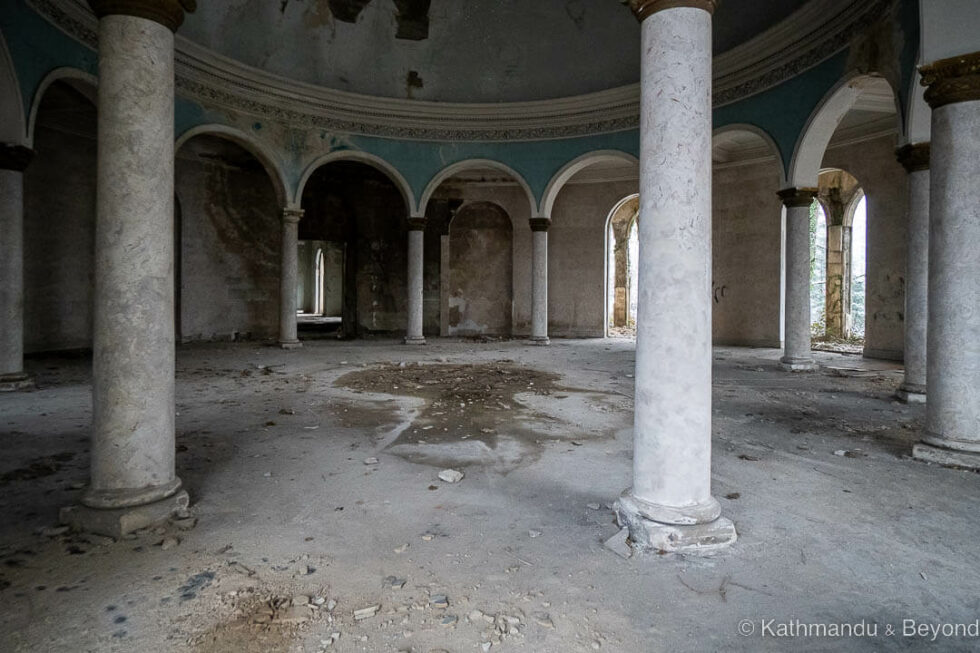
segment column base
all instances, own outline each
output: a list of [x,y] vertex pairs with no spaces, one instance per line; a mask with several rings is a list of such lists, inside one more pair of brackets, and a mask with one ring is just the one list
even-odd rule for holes
[[[683,524],[669,524],[655,521],[646,516],[639,502],[625,492],[614,506],[619,525],[628,529],[630,545],[635,552],[656,554],[673,553],[701,556],[708,556],[720,553],[734,544],[738,538],[733,522],[726,518],[718,516],[708,522]],[[712,507],[717,504],[713,501],[712,505],[694,511],[706,514],[712,513],[717,514]]]
[[186,510],[189,504],[189,494],[182,490],[171,496],[152,503],[124,508],[108,509],[101,509],[80,505],[68,506],[60,510],[60,522],[71,527],[75,531],[82,531],[117,538],[137,530],[157,525]]
[[34,379],[30,376],[24,373],[0,375],[0,392],[13,392],[33,388],[35,385]]
[[533,345],[545,346],[550,345],[550,338],[546,336],[533,336],[529,339],[529,343]]
[[405,336],[403,343],[406,345],[426,345],[426,340],[424,336],[416,337],[411,337]]
[[298,340],[293,341],[283,341],[279,342],[279,347],[284,350],[290,350],[302,348],[303,344]]
[[967,451],[962,451],[935,446],[931,444],[921,442],[913,445],[912,456],[916,460],[976,471],[980,471],[980,453]]
[[896,393],[897,398],[901,401],[908,404],[925,404],[927,400],[926,393],[926,386],[917,384],[913,384],[903,383],[899,388]]
[[818,366],[812,358],[794,358],[784,357],[780,359],[780,367],[785,371],[795,372],[810,371],[816,370]]

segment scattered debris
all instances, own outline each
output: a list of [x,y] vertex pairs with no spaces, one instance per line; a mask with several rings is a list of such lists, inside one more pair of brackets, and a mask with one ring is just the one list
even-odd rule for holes
[[464,473],[453,469],[447,469],[442,471],[438,474],[438,478],[443,481],[449,483],[459,483],[464,477]]
[[633,551],[628,542],[629,533],[629,529],[625,527],[603,543],[605,547],[624,559],[628,559],[632,557]]
[[374,617],[380,609],[380,604],[375,604],[367,607],[354,610],[353,615],[355,621],[360,621]]

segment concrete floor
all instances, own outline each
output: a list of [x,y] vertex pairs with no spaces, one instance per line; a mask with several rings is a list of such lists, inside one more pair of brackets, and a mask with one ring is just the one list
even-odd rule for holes
[[[903,637],[903,618],[927,624],[972,623],[980,616],[977,501],[980,475],[913,462],[906,457],[923,421],[924,408],[899,405],[890,399],[902,376],[896,367],[838,354],[816,354],[828,368],[807,375],[777,372],[778,350],[715,349],[714,491],[740,534],[731,552],[712,559],[620,558],[601,544],[617,530],[608,506],[630,482],[633,342],[623,339],[554,342],[550,347],[437,340],[420,349],[389,342],[312,342],[292,353],[254,344],[183,345],[178,352],[178,471],[191,494],[197,528],[144,534],[116,542],[89,536],[39,533],[55,523],[58,508],[77,500],[87,476],[87,441],[91,416],[89,362],[80,358],[29,359],[39,390],[0,396],[0,524],[0,651],[486,651],[500,651],[909,650],[923,648],[933,637]],[[470,363],[502,360],[560,375],[556,389],[520,393],[493,415],[495,438],[471,438],[464,408],[458,440],[449,429],[436,439],[432,408],[416,397],[334,387],[336,378],[380,364],[424,362]],[[877,638],[763,638],[763,619],[784,622],[879,624]],[[296,595],[328,599],[310,621],[296,625],[253,625],[265,604]],[[977,638],[939,636],[932,645],[942,650],[976,650]],[[474,611],[518,619],[504,639]],[[466,472],[458,485],[436,479],[446,465]],[[378,615],[355,623],[351,611],[376,603]],[[384,587],[389,575],[407,581],[402,589]],[[171,536],[181,543],[166,551],[157,543]],[[448,597],[446,610],[431,606],[437,594]]]

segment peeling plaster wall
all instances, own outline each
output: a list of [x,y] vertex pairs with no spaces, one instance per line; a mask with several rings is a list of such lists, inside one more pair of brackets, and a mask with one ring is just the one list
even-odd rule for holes
[[715,345],[772,347],[781,347],[780,339],[782,203],[776,194],[779,189],[780,175],[777,161],[732,166],[715,166],[713,180],[713,208],[712,239],[713,341]]
[[178,153],[176,164],[176,190],[181,214],[180,289],[181,341],[244,338],[274,338],[278,332],[281,211],[274,188],[267,174],[258,162],[238,146],[213,137],[206,136],[193,138]]
[[39,127],[35,136],[35,157],[24,175],[24,325],[25,352],[91,348],[94,286],[96,163],[95,125],[79,125],[78,135]]
[[513,231],[509,216],[497,205],[485,202],[464,205],[452,221],[449,232],[449,307],[448,322],[449,336],[490,335],[504,336],[511,335],[513,304],[513,251],[512,247]]
[[622,199],[638,192],[638,181],[577,184],[573,182],[567,185],[558,193],[552,213],[552,224],[549,230],[549,335],[553,337],[604,337],[606,270],[606,227],[610,213]]
[[[438,189],[436,198],[454,200],[458,202],[491,202],[500,206],[510,218],[512,226],[513,304],[511,336],[530,336],[532,291],[531,280],[532,234],[530,227],[531,210],[527,196],[517,184],[481,184],[471,183],[457,186],[451,180]],[[443,309],[448,310],[447,293],[443,292]],[[431,241],[426,238],[427,261]],[[432,219],[431,210],[427,210],[428,218]]]
[[904,317],[906,245],[907,231],[907,173],[895,158],[896,139],[893,135],[829,150],[822,161],[825,168],[841,168],[857,178],[867,197],[867,264],[865,357],[894,360],[902,360],[904,353]]

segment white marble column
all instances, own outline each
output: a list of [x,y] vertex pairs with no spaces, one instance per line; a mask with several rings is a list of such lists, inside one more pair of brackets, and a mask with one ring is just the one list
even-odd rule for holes
[[711,493],[712,302],[711,297],[711,66],[712,2],[666,0],[632,1],[633,9],[641,21],[642,48],[640,152],[640,245],[635,390],[633,484],[615,504],[619,523],[628,527],[634,551],[708,554],[730,545],[737,538],[732,522],[720,516],[720,506]]
[[[187,507],[188,498],[175,471],[174,201],[174,30],[179,22],[144,14],[155,3],[93,2],[99,20],[99,87],[93,379],[94,422],[91,458],[91,481],[80,505],[63,509],[62,519],[74,527],[117,536],[163,519]],[[169,8],[182,20],[180,5]]]
[[422,345],[426,342],[423,332],[424,288],[424,231],[426,224],[426,217],[414,217],[408,219],[408,257],[407,270],[408,304],[408,317],[405,344]]
[[281,251],[280,297],[280,333],[279,344],[282,349],[294,349],[302,347],[297,335],[297,321],[298,249],[299,245],[298,234],[298,225],[304,214],[304,210],[297,208],[285,208],[282,215]]
[[551,222],[550,218],[533,218],[529,221],[532,232],[532,327],[531,340],[532,344],[546,345],[550,343],[548,332],[548,232]]
[[905,287],[904,380],[898,391],[898,398],[907,403],[922,403],[926,401],[927,373],[928,275],[930,174],[929,169],[930,143],[918,143],[904,146],[897,153],[899,160],[909,173],[908,233]]
[[786,261],[784,354],[781,360],[781,367],[788,371],[803,371],[816,369],[811,350],[810,275],[809,215],[811,205],[817,193],[816,189],[805,189],[789,188],[778,193],[786,208]]
[[24,389],[33,386],[33,381],[23,370],[23,302],[24,298],[23,277],[23,173],[33,156],[33,151],[22,146],[0,144],[0,392]]
[[980,470],[980,183],[980,57],[979,53],[942,61],[922,68],[923,82],[929,86],[924,97],[932,108],[931,148],[927,376],[928,393],[926,431],[921,443],[914,446],[913,456],[920,459]]

